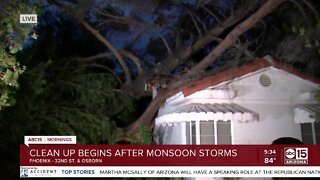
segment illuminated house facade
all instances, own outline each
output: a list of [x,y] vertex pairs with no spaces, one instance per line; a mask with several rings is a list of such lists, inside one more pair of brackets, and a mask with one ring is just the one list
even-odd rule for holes
[[191,86],[182,86],[176,94],[166,100],[165,104],[161,107],[155,120],[154,137],[155,143],[160,144],[271,144],[274,140],[284,137],[291,137],[302,141],[307,144],[320,144],[320,124],[316,120],[316,114],[320,112],[320,106],[314,97],[319,88],[320,80],[302,73],[291,67],[275,62],[269,56],[246,65],[228,70],[200,80]]

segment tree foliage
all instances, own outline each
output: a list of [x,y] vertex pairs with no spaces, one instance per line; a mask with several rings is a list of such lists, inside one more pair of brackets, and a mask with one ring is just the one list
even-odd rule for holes
[[15,59],[12,55],[9,54],[4,51],[0,51],[0,111],[5,107],[11,106],[14,102],[15,101],[13,97],[13,90],[18,88],[19,86],[18,79],[20,75],[20,74],[24,72],[25,68],[21,66],[20,65]]
[[0,49],[7,49],[11,53],[15,53],[21,49],[23,43],[29,36],[33,34],[31,32],[33,28],[36,24],[20,24],[20,14],[35,14],[39,11],[38,8],[40,2],[36,1],[28,1],[13,0],[9,1],[0,1],[0,28],[1,28],[0,35]]
[[[41,63],[27,70],[22,76],[20,80],[20,87],[16,97],[17,102],[13,106],[6,109],[0,113],[0,127],[5,130],[0,133],[1,137],[0,150],[8,155],[2,159],[10,159],[11,162],[17,162],[16,154],[18,154],[17,144],[23,144],[23,137],[27,135],[73,135],[77,136],[77,143],[90,144],[99,144],[103,143],[110,144],[114,144],[121,140],[123,136],[123,131],[117,127],[116,121],[120,118],[129,119],[129,115],[134,109],[134,105],[132,100],[127,94],[117,90],[119,84],[111,74],[98,72],[89,65],[74,59],[69,58],[60,60],[52,60],[45,63]],[[17,170],[13,168],[11,171]]]
[[19,18],[20,14],[35,14],[37,7],[36,1],[30,5],[27,1],[14,0],[10,1],[1,1],[0,4],[0,111],[5,107],[12,105],[15,101],[14,98],[14,94],[15,90],[19,87],[18,81],[19,77],[24,71],[25,67],[20,65],[20,63],[16,61],[14,54],[18,52],[22,47],[24,41],[28,39],[28,37],[34,26],[34,24],[19,24]]
[[[286,10],[279,11],[279,16],[285,17],[287,19],[281,25],[282,31],[285,35],[282,41],[278,42],[278,46],[274,56],[281,61],[291,64],[297,68],[309,74],[319,75],[319,70],[320,46],[320,18],[317,11],[310,1],[304,1],[301,3],[295,2],[286,7],[285,6]],[[297,12],[299,13],[292,13]]]

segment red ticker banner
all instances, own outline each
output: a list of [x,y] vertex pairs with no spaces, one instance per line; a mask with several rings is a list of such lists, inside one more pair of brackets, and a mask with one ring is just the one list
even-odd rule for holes
[[62,144],[56,145],[44,145],[20,145],[20,177],[320,177],[320,145],[307,146],[305,145],[79,145],[75,144],[69,145]]
[[25,145],[20,145],[20,165],[23,166],[293,166],[320,166],[320,145],[309,146],[285,145],[30,145],[29,147]]

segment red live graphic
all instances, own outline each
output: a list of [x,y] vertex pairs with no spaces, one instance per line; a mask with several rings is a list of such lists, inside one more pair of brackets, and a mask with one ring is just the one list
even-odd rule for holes
[[29,145],[29,147],[25,145],[20,145],[20,166],[293,166],[297,166],[301,165],[306,166],[320,166],[320,145],[312,145],[308,146],[304,145],[291,146],[285,145]]

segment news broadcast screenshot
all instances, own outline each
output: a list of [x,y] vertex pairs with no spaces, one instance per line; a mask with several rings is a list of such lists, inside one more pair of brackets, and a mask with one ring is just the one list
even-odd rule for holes
[[313,0],[96,0],[0,0],[0,179],[7,180],[24,178],[53,179],[115,179],[200,180],[232,180],[319,179],[320,173],[320,1]]

